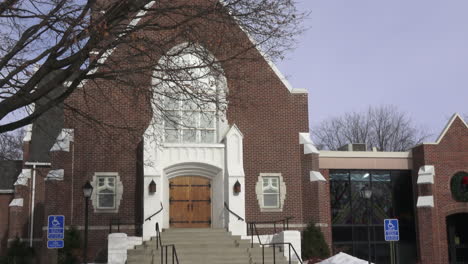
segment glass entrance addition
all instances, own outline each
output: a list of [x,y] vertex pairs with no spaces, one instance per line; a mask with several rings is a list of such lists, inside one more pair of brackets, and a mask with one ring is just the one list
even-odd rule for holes
[[[335,254],[341,251],[362,259],[368,260],[368,238],[367,233],[368,217],[370,213],[371,261],[380,264],[390,263],[390,244],[384,240],[384,219],[391,218],[399,218],[400,228],[400,240],[397,244],[397,255],[399,262],[407,264],[416,263],[416,239],[412,197],[411,177],[409,171],[390,170],[330,170],[330,187],[332,222],[333,250]],[[373,193],[368,205],[365,199],[360,196],[360,191],[365,186],[370,187]]]
[[449,258],[450,264],[467,264],[468,262],[468,213],[464,213],[460,214],[456,214],[448,216],[446,220],[447,224],[447,234],[448,242]]

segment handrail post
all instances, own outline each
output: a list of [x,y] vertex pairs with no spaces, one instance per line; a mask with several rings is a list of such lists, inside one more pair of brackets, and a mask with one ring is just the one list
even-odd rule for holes
[[253,248],[253,243],[254,237],[253,239],[254,234],[253,233],[253,225],[255,224],[251,223],[250,222],[251,227],[250,225],[251,239],[251,248]]
[[276,222],[273,223],[274,227],[274,233],[276,233]]
[[291,264],[291,245],[289,242],[288,246],[289,252],[289,264]]
[[275,248],[275,244],[273,244],[273,264],[276,264],[276,255]]
[[264,264],[265,263],[264,254],[264,248],[262,245],[262,263]]

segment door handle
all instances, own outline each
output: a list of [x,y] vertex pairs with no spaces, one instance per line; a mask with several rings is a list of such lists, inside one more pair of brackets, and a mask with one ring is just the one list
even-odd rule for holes
[[187,210],[190,210],[190,204],[187,204]]

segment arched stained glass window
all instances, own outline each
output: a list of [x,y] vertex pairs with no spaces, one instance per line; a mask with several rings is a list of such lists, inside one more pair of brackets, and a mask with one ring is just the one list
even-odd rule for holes
[[219,72],[206,65],[208,64],[194,54],[190,53],[188,48],[186,52],[181,52],[166,59],[166,65],[169,69],[174,68],[174,70],[165,72],[162,79],[161,85],[163,86],[164,92],[162,98],[163,102],[164,134],[164,141],[167,143],[215,143],[217,139],[217,115],[219,90]]

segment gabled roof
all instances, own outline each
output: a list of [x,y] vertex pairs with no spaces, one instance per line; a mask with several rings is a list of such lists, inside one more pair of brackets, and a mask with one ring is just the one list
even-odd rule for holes
[[[274,73],[288,90],[291,94],[308,94],[308,90],[303,88],[293,88],[291,84],[281,72],[275,64],[260,48],[258,44],[254,39],[243,27],[239,26],[240,28],[246,35],[253,45],[254,44],[257,50],[270,67]],[[136,18],[132,19],[127,27],[133,27],[137,25],[145,14],[147,13],[147,9],[151,8],[156,2],[154,0],[149,2],[145,5],[144,9],[142,9],[137,13]],[[108,58],[112,55],[116,48],[115,47],[109,49],[105,52],[98,58],[98,62],[102,64],[107,61]],[[87,74],[92,74],[97,71],[99,67],[97,67]],[[79,87],[82,87],[86,83],[86,79],[80,83]],[[220,3],[225,4],[224,0],[220,0]],[[121,36],[126,34],[127,33],[122,33]]]
[[453,124],[456,119],[458,118],[464,124],[467,129],[468,127],[468,126],[464,119],[457,113],[455,113],[451,118],[437,139],[436,142],[432,143],[424,143],[427,144],[439,144],[443,138],[446,134],[447,132]]
[[0,191],[14,190],[14,184],[22,168],[22,161],[0,161]]

